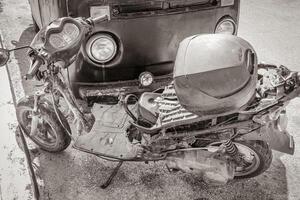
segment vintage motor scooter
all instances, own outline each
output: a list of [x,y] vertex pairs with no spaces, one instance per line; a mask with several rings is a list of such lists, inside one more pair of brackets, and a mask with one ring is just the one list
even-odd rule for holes
[[[115,105],[103,105],[95,103],[92,108],[85,110],[80,106],[70,90],[67,73],[68,67],[75,60],[83,41],[90,33],[95,23],[105,23],[108,17],[104,16],[96,19],[73,18],[67,17],[58,19],[39,31],[30,45],[22,48],[29,48],[28,55],[31,60],[31,65],[24,79],[35,79],[45,82],[43,88],[31,96],[21,99],[18,103],[16,109],[19,125],[25,134],[42,149],[53,153],[62,151],[68,147],[72,141],[75,149],[112,161],[118,162],[118,166],[102,188],[106,188],[124,161],[146,162],[155,161],[165,161],[170,172],[182,171],[193,174],[202,174],[203,180],[224,183],[234,178],[248,178],[257,176],[269,168],[272,160],[272,149],[291,154],[295,151],[293,137],[286,132],[287,120],[285,108],[290,100],[300,95],[300,75],[283,66],[278,67],[273,65],[257,64],[257,55],[249,43],[237,36],[216,34],[191,36],[183,40],[179,47],[173,73],[173,81],[165,87],[152,92],[145,92],[138,97],[132,94],[119,94],[119,103]],[[0,49],[0,66],[6,65],[10,52],[14,50]],[[75,128],[71,130],[70,119],[74,119]],[[67,106],[70,112],[63,112]]]

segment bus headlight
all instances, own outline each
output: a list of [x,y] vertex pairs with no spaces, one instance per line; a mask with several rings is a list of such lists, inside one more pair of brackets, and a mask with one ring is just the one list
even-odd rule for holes
[[96,62],[101,63],[105,63],[111,61],[115,56],[117,52],[117,46],[116,41],[109,35],[104,33],[100,33],[91,37],[88,41],[86,47],[86,51],[90,59]]

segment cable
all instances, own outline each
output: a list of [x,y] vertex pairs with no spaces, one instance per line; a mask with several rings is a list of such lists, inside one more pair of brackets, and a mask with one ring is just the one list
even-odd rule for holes
[[52,102],[54,109],[54,111],[59,121],[62,126],[67,132],[72,141],[75,141],[75,139],[67,128],[65,127],[59,114],[58,111],[57,105],[55,103],[54,95],[52,89],[51,92],[51,96]]
[[135,98],[136,101],[138,101],[138,97],[137,96],[133,94],[130,94],[126,96],[124,100],[124,108],[126,112],[134,121],[135,122],[137,122],[137,119],[131,111],[129,110],[128,105],[128,101],[130,97],[131,97]]

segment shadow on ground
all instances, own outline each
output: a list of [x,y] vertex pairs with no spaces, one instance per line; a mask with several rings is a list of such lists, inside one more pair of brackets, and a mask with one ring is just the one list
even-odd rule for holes
[[[30,61],[27,55],[28,49],[20,49],[22,50],[15,51],[14,54],[16,59],[22,76],[24,76],[27,72],[29,68],[30,64]],[[15,48],[29,45],[34,37],[35,34],[33,26],[31,26],[29,27],[23,31],[19,39],[19,41],[11,41],[12,45],[14,45]],[[41,85],[41,82],[40,82],[33,80],[28,80],[22,79],[22,84],[27,95],[32,94],[35,89],[37,89],[37,86]]]
[[2,0],[0,0],[0,12],[4,11],[3,10]]
[[[261,176],[252,179],[231,181],[228,185],[220,187],[209,186],[202,181],[200,177],[180,173],[174,174],[170,174],[164,167],[164,163],[151,163],[147,165],[140,163],[128,163],[123,166],[116,177],[113,183],[105,190],[101,189],[100,186],[108,176],[116,164],[101,160],[96,157],[68,148],[65,152],[58,154],[51,154],[41,150],[36,154],[40,159],[41,166],[39,172],[45,184],[45,189],[43,192],[44,199],[59,200],[75,200],[124,199],[133,199],[137,200],[146,199],[160,199],[213,200],[225,199],[232,200],[250,200],[254,199],[259,200],[282,200],[287,199],[287,184],[285,167],[279,158],[279,154],[275,153],[274,159],[271,168]],[[29,44],[33,38],[34,32],[33,27],[28,27],[22,34],[19,41],[13,43],[18,47]],[[28,69],[29,63],[26,57],[26,50],[22,50],[15,53],[21,72],[24,75]],[[32,93],[35,87],[36,82],[23,81],[26,94]]]

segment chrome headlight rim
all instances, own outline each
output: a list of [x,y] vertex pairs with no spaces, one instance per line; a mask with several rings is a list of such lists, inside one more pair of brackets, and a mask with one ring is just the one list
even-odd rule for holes
[[[91,36],[88,40],[86,44],[85,50],[90,60],[91,60],[96,63],[100,64],[104,64],[108,63],[113,60],[116,56],[118,51],[118,46],[117,42],[114,37],[110,34],[105,32],[100,32]],[[104,38],[108,40],[112,43],[114,47],[113,52],[108,58],[101,60],[97,59],[93,54],[92,52],[92,48],[96,41]]]
[[219,20],[215,28],[214,33],[217,34],[230,34],[227,32],[228,33],[224,32],[219,32],[217,31],[221,25],[228,22],[232,25],[233,29],[233,32],[229,33],[232,35],[236,35],[237,33],[237,24],[234,20],[233,18],[226,16],[228,17],[224,17]]

